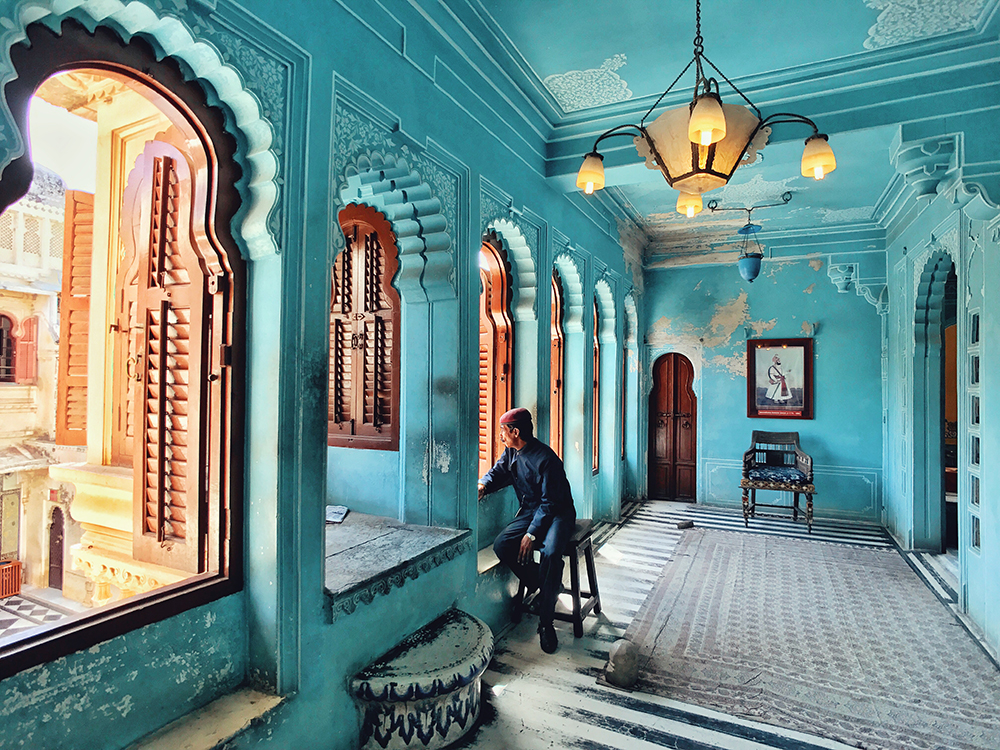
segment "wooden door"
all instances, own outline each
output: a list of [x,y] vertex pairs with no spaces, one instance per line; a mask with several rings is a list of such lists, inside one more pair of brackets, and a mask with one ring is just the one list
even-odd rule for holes
[[48,587],[62,591],[63,585],[64,534],[64,519],[62,510],[58,507],[53,509],[49,538],[49,560]]
[[650,402],[649,497],[693,502],[696,498],[696,435],[697,403],[692,387],[694,372],[690,361],[680,354],[672,353],[663,356],[655,362],[653,376],[654,382]]

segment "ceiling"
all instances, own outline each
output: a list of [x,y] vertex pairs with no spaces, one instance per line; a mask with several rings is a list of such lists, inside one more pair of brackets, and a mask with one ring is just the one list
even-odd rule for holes
[[[799,176],[799,161],[807,127],[779,124],[757,163],[739,168],[728,186],[704,195],[725,207],[743,207],[773,202],[788,190],[794,195],[788,205],[754,212],[754,222],[763,224],[762,242],[770,231],[801,235],[811,230],[874,225],[875,208],[896,174],[888,156],[899,122],[885,115],[872,127],[858,127],[864,118],[843,116],[829,87],[837,74],[849,82],[845,89],[864,87],[865,72],[921,56],[931,61],[935,51],[972,39],[995,13],[999,0],[829,0],[808,3],[797,0],[701,0],[704,55],[757,104],[764,115],[780,110],[815,116],[821,131],[827,131],[838,161],[838,169],[821,182]],[[567,132],[564,161],[551,177],[564,191],[576,190],[572,172],[595,137],[615,124],[636,123],[691,59],[695,22],[695,1],[585,0],[466,0],[494,33],[527,96],[552,124],[555,141]],[[656,172],[645,169],[626,138],[603,142],[616,152],[608,159],[608,190],[587,200],[611,200],[642,223],[649,241],[647,257],[691,262],[707,253],[731,253],[737,228],[747,221],[745,212],[703,213],[689,221],[673,212],[677,195]],[[654,115],[690,99],[695,76],[689,70]],[[722,100],[737,104],[738,95],[721,82]]]

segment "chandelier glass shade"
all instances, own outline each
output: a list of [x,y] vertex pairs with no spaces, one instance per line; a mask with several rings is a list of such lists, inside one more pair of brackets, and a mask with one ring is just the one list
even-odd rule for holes
[[[631,136],[640,157],[644,159],[648,168],[660,171],[670,186],[683,193],[701,194],[726,185],[739,165],[755,162],[758,151],[766,145],[773,125],[795,123],[809,125],[813,131],[805,143],[801,169],[804,176],[822,179],[836,168],[836,160],[827,138],[810,118],[792,113],[776,113],[764,118],[758,109],[704,54],[700,17],[701,0],[696,0],[696,34],[694,40],[694,57],[646,113],[638,125],[620,125],[601,134],[586,157],[577,178],[577,185],[588,194],[605,186],[603,160],[597,149],[602,140],[617,136]],[[692,65],[695,73],[694,93],[690,103],[664,112],[647,125],[646,120]],[[705,74],[708,67],[727,84],[747,105],[726,103],[721,100],[718,80]]]

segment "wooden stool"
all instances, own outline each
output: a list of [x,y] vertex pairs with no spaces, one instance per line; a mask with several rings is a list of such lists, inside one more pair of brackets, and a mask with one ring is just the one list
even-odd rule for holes
[[[583,636],[583,620],[591,613],[600,614],[601,610],[592,540],[593,522],[589,519],[577,520],[575,530],[567,545],[563,555],[569,557],[570,589],[562,588],[562,593],[570,593],[572,600],[572,612],[566,613],[555,611],[554,618],[563,621],[572,622],[574,627],[574,636],[578,638]],[[513,618],[515,622],[519,621],[524,608],[525,585],[520,583],[517,594],[514,599]],[[581,591],[579,567],[579,557],[582,552],[587,570],[589,591]]]

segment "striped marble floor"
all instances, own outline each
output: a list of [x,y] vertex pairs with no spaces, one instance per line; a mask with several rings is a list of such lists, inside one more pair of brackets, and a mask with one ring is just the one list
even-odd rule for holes
[[558,748],[642,750],[657,748],[752,750],[764,748],[846,750],[846,745],[646,694],[625,692],[598,685],[596,679],[605,664],[611,644],[622,636],[651,589],[683,532],[676,529],[676,520],[689,519],[707,527],[718,514],[675,503],[652,501],[624,508],[621,525],[602,525],[596,530],[598,579],[602,603],[602,615],[586,619],[584,637],[574,640],[570,623],[556,622],[560,644],[557,652],[549,656],[540,651],[536,634],[537,618],[528,617],[499,639],[493,661],[484,676],[484,704],[482,726],[460,746],[480,750],[532,750],[536,748]]

